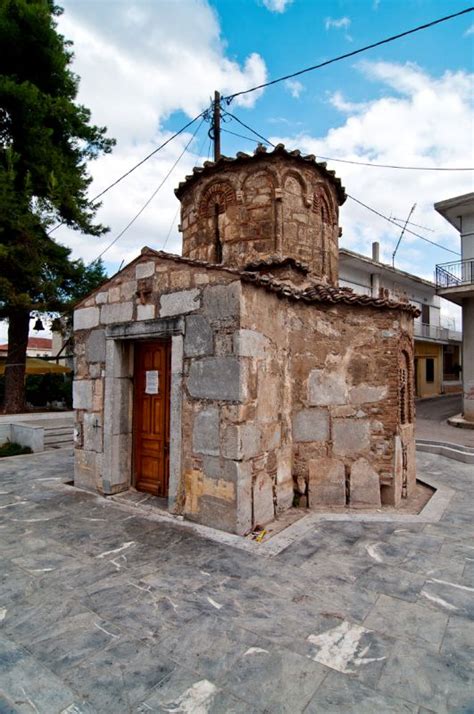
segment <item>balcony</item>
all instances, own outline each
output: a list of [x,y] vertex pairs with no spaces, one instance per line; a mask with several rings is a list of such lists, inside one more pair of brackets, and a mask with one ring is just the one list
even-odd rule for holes
[[437,293],[442,296],[458,304],[462,304],[463,298],[467,298],[474,297],[474,259],[469,259],[456,262],[440,264],[436,266],[436,279]]
[[414,322],[414,336],[419,338],[436,341],[444,342],[444,343],[452,341],[461,342],[462,340],[462,333],[459,331],[452,330],[448,328],[435,325]]

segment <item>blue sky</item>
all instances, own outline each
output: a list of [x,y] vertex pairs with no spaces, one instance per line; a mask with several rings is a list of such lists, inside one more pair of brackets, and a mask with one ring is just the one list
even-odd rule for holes
[[[468,2],[430,0],[140,0],[63,0],[65,10],[58,27],[75,45],[75,69],[81,78],[79,99],[91,109],[94,122],[106,125],[119,142],[112,155],[92,163],[92,194],[101,190],[204,108],[215,88],[230,93],[316,63],[467,7]],[[474,12],[454,20],[298,78],[296,85],[283,83],[233,102],[229,109],[263,135],[309,153],[352,160],[436,166],[473,166],[472,103]],[[388,215],[405,218],[414,202],[418,203],[412,221],[432,230],[423,232],[425,236],[458,251],[459,237],[433,210],[433,202],[473,190],[472,173],[406,172],[331,163],[350,194]],[[173,189],[193,165],[207,159],[209,144],[204,125],[162,189],[136,222],[103,257],[110,274],[123,262],[132,259],[144,245],[180,252],[177,210]],[[111,227],[109,235],[100,239],[77,235],[63,228],[55,233],[58,240],[72,247],[74,254],[90,261],[113,240],[146,201],[179,156],[191,135],[187,132],[105,196],[98,218]],[[341,211],[342,245],[367,254],[373,239],[381,241],[382,257],[388,262],[400,231],[348,200]],[[456,257],[409,235],[402,241],[397,266],[430,279],[435,265]],[[254,143],[223,134],[223,152],[229,155],[254,149]],[[234,121],[223,127],[247,135]]]

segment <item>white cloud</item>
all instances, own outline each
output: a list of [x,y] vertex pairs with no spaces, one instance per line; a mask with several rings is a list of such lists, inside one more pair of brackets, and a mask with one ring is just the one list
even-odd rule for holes
[[367,107],[367,103],[359,103],[347,101],[341,91],[337,91],[329,95],[329,103],[337,109],[342,112],[347,113],[354,113],[363,111]]
[[468,37],[469,36],[474,35],[474,23],[470,25],[470,26],[464,33],[464,37]]
[[325,21],[325,30],[334,29],[348,29],[351,24],[351,19],[346,16],[337,19],[335,18],[327,17]]
[[[379,62],[364,62],[357,66],[364,77],[381,85],[378,98],[363,104],[348,101],[339,90],[330,96],[331,103],[343,113],[342,123],[321,136],[314,136],[309,133],[290,136],[271,136],[271,140],[315,155],[376,163],[419,166],[469,166],[472,162],[472,124],[471,88],[473,76],[465,72],[445,72],[441,77],[432,77],[416,65]],[[373,168],[328,161],[329,168],[334,169],[349,193],[388,216],[406,217],[413,202],[418,204],[412,220],[418,224],[434,228],[436,233],[425,232],[426,237],[459,252],[459,234],[433,210],[433,202],[473,191],[472,178],[469,172],[421,172]],[[369,255],[372,241],[380,240],[383,260],[388,262],[401,231],[348,199],[341,210],[341,225],[343,229],[341,245]],[[433,279],[434,264],[456,260],[456,255],[435,248],[407,233],[397,254],[396,267]],[[454,307],[449,309],[449,315],[460,312]],[[416,232],[423,234],[423,230],[414,228]]]
[[299,98],[301,94],[304,89],[304,85],[300,81],[292,79],[287,79],[284,83],[286,89],[290,92],[291,96],[295,98]]
[[[119,141],[112,154],[89,164],[94,179],[91,195],[99,192],[174,133],[164,129],[164,125],[173,113],[181,112],[185,115],[174,126],[179,127],[206,107],[215,89],[228,94],[265,82],[267,75],[264,60],[256,53],[251,53],[241,64],[228,57],[216,14],[206,0],[161,0],[158,4],[150,0],[115,4],[111,13],[109,3],[92,3],[85,0],[64,0],[65,12],[59,21],[59,30],[74,43],[74,70],[81,78],[79,100],[91,109],[93,123],[108,126],[109,134]],[[72,248],[74,256],[92,260],[117,235],[138,211],[160,182],[183,149],[192,134],[188,132],[179,137],[106,195],[97,218],[112,229],[104,238],[92,238],[61,228],[54,234],[57,239]],[[128,261],[136,255],[142,246],[162,247],[178,207],[173,189],[193,167],[207,158],[209,142],[205,123],[191,149],[195,154],[186,153],[158,195],[137,221],[104,257],[110,271],[115,270],[122,260]],[[262,92],[254,92],[235,99],[234,104],[243,107],[252,107]],[[175,225],[166,249],[180,252],[180,239]]]
[[285,12],[286,9],[292,4],[293,0],[262,0],[263,4],[266,8],[272,12],[281,13]]

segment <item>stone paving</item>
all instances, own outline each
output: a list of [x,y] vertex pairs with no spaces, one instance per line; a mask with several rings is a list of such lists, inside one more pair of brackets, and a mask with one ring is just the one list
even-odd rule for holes
[[176,522],[159,522],[115,503],[62,484],[73,476],[71,454],[64,450],[2,460],[0,467],[0,541],[2,561],[0,576],[0,712],[64,714],[175,712],[201,714],[240,713],[385,713],[474,712],[474,555],[472,491],[473,467],[428,454],[419,455],[419,472],[429,473],[455,491],[443,515],[436,523],[379,523],[359,521],[323,521],[275,557],[262,557],[198,535]]

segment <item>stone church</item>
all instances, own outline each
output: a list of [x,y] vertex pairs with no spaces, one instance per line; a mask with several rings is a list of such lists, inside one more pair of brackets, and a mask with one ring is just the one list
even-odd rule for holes
[[336,507],[361,508],[396,507],[413,493],[415,482],[413,366],[413,318],[417,310],[407,302],[359,295],[338,286],[338,213],[346,195],[339,179],[320,162],[279,145],[270,153],[259,147],[252,156],[242,153],[197,167],[175,190],[181,205],[182,257],[144,247],[138,257],[79,304],[74,315],[75,362],[74,404],[76,412],[75,486],[109,495],[133,488],[160,497],[164,508],[199,523],[242,535],[295,505],[316,509]]

